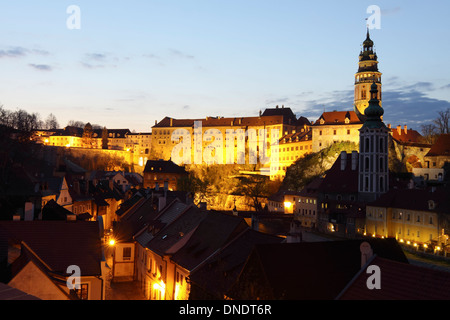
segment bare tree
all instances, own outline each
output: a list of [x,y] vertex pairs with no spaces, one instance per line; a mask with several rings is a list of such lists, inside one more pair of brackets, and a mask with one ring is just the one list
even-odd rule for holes
[[57,120],[56,116],[51,113],[50,113],[46,120],[45,119],[44,127],[45,129],[50,130],[57,129],[59,128],[59,124]]
[[443,110],[438,112],[438,117],[432,122],[435,124],[438,134],[446,134],[450,133],[449,128],[450,112],[450,108],[445,109],[447,110]]
[[81,121],[70,120],[67,124],[67,126],[75,127],[80,128],[84,128],[85,125],[86,124]]
[[421,133],[426,143],[431,144],[433,144],[435,141],[437,136],[437,132],[436,128],[434,124],[424,124],[426,125],[421,125]]

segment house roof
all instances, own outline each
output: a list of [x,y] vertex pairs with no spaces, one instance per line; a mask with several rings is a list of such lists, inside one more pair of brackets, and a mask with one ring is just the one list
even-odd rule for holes
[[319,176],[314,179],[308,184],[300,191],[299,196],[308,197],[312,196],[313,197],[317,196],[319,187],[323,181],[323,177],[321,177]]
[[230,214],[210,211],[200,223],[186,244],[172,256],[172,260],[188,270],[191,270],[205,260],[212,254],[223,246],[237,235],[248,228],[248,226],[244,219]]
[[[203,298],[205,293],[218,299],[223,299],[224,295],[231,287],[236,280],[251,252],[256,244],[271,243],[281,243],[285,239],[247,228],[224,246],[215,254],[206,260],[197,268],[192,271],[189,277],[191,283],[196,284],[191,287],[191,291],[194,296],[199,294],[198,298]],[[196,292],[196,287],[201,288],[202,293]]]
[[426,156],[445,156],[450,157],[450,134],[441,134],[434,143],[429,151]]
[[0,282],[0,300],[41,300],[41,299],[17,289]]
[[189,209],[190,205],[185,204],[177,199],[171,203],[165,206],[163,210],[154,218],[139,232],[135,235],[135,239],[142,247],[147,247],[148,243],[152,240],[159,231],[168,225],[178,217]]
[[134,235],[138,233],[141,229],[147,225],[152,222],[159,213],[157,209],[156,199],[150,198],[140,198],[138,202],[126,212],[114,228],[114,236],[117,241],[131,241]]
[[162,229],[154,236],[152,240],[148,242],[146,247],[155,252],[162,255],[167,254],[173,254],[180,247],[176,246],[178,242],[184,242],[184,238],[196,228],[202,220],[206,218],[207,214],[205,211],[201,210],[194,206],[190,206],[187,210],[180,215],[173,221]]
[[[347,153],[346,157],[344,169],[343,171],[341,167],[342,153],[341,153],[325,176],[322,182],[318,188],[319,191],[323,193],[340,193],[345,194],[358,192],[358,176],[359,160],[356,161],[356,166],[352,170],[352,153]],[[358,153],[354,153],[355,154],[358,158]]]
[[[362,122],[358,117],[354,111],[334,111],[330,112],[324,112],[319,118],[313,125],[314,126],[327,125],[332,125],[341,124],[339,125],[348,124],[362,124]],[[346,118],[347,118],[349,122],[347,124],[346,122]],[[323,123],[321,123],[321,120],[323,120]]]
[[66,220],[68,215],[69,216],[74,216],[74,214],[70,211],[59,205],[56,201],[52,200],[51,200],[46,203],[46,204],[42,210],[42,220]]
[[[450,300],[450,272],[398,262],[383,258],[375,255],[374,258],[363,268],[340,294],[336,299],[343,300]],[[380,267],[381,277],[380,279],[381,283],[380,289],[368,289],[367,285],[368,277],[374,273],[366,271],[370,264]]]
[[[429,211],[445,213],[450,213],[450,189],[443,187],[432,187],[425,189],[392,189],[382,195],[376,200],[368,204],[368,206],[379,207],[387,207],[423,211]],[[430,208],[430,200],[433,201]]]
[[[270,244],[256,245],[241,274],[236,282],[230,290],[228,296],[235,299],[291,299],[298,300],[321,299],[334,299],[361,269],[361,251],[360,247],[363,242],[368,242],[372,248],[373,253],[385,258],[405,263],[409,262],[395,239],[373,239],[292,243]],[[256,287],[263,288],[256,298],[248,289],[249,283],[254,283]]]
[[66,222],[68,221],[45,221],[37,220],[35,221],[0,221],[0,260],[7,255],[8,247],[8,240],[19,243],[23,241],[50,267],[53,272],[65,274],[69,265],[79,265],[82,275],[101,275],[100,263],[102,259],[101,242],[98,222],[86,221]]
[[401,128],[401,126],[396,127],[398,128],[393,128],[391,129],[392,137],[397,141],[402,143],[417,144],[424,144],[424,139],[422,135],[417,131],[412,129],[408,129],[407,127]]
[[172,161],[170,160],[148,160],[146,163],[145,170],[144,168],[144,173],[170,173],[185,174],[187,173],[184,167],[183,166],[179,166]]

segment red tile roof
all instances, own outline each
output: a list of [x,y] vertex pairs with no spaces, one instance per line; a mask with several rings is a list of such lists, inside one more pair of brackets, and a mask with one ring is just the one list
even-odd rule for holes
[[[319,192],[324,193],[340,193],[345,194],[358,192],[358,174],[359,162],[360,161],[356,160],[356,165],[355,169],[352,169],[352,153],[347,153],[347,158],[345,162],[344,160],[345,165],[344,170],[341,170],[341,166],[342,152],[333,165],[327,173],[325,177],[322,182],[318,188]],[[359,154],[355,153],[358,158]]]
[[[314,126],[325,125],[346,124],[345,122],[346,118],[350,119],[348,124],[362,124],[362,123],[354,111],[333,111],[331,112],[324,112],[314,124],[313,123]],[[325,121],[323,122],[325,123],[321,124],[321,120]]]
[[450,157],[450,134],[441,134],[433,145],[429,151],[426,156],[445,156]]
[[401,128],[401,126],[396,127],[398,128],[393,128],[391,129],[392,135],[393,138],[398,141],[404,143],[413,143],[424,144],[424,139],[422,135],[418,132],[415,130],[411,129],[407,129],[407,127]]
[[[450,272],[430,268],[422,267],[400,262],[389,260],[378,256],[374,256],[373,260],[369,262],[365,268],[350,282],[348,287],[337,297],[340,300],[450,300]],[[380,289],[368,289],[367,284],[368,279],[372,274],[372,272],[367,273],[367,268],[370,264],[380,267]]]
[[215,117],[209,117],[202,119],[175,119],[166,117],[154,126],[151,128],[179,127],[193,127],[195,121],[201,121],[202,127],[220,127],[235,126],[239,127],[248,126],[258,126],[282,124],[290,124],[295,125],[295,122],[289,123],[289,120],[284,118],[282,115],[274,115],[276,116],[254,117],[237,117],[233,118]]

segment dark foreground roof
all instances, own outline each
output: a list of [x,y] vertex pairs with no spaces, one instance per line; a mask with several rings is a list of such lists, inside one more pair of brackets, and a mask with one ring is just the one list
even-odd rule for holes
[[[450,300],[450,272],[402,263],[375,256],[369,262],[337,298],[340,300]],[[366,272],[369,265],[378,266],[380,271],[380,288],[370,290],[367,286],[368,277],[372,275],[373,271]]]
[[98,222],[88,221],[78,221],[74,222],[60,221],[0,221],[0,261],[4,261],[8,253],[8,243],[16,243],[24,242],[32,249],[34,253],[48,265],[53,272],[63,275],[67,275],[67,268],[72,265],[76,265],[80,267],[82,276],[88,275],[92,276],[101,275],[101,263],[102,259],[101,242]]
[[276,299],[297,300],[323,299],[327,300],[335,299],[338,295],[362,268],[360,244],[368,241],[374,253],[384,258],[405,263],[409,262],[395,239],[374,239],[333,241],[302,243],[289,243],[256,245],[240,276],[229,292],[228,296],[236,300],[257,299],[272,300]]

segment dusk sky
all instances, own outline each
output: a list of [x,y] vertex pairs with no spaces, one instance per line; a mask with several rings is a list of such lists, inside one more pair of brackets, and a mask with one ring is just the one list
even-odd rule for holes
[[[354,75],[357,71],[358,55],[366,35],[367,9],[371,4],[381,8],[381,28],[370,30],[378,56],[382,79],[384,120],[394,126],[401,124],[419,130],[420,124],[436,118],[437,112],[450,107],[450,68],[447,63],[450,50],[450,27],[448,20],[450,0],[418,1],[390,1],[210,0],[166,0],[90,1],[74,0],[8,1],[0,0],[0,105],[9,110],[23,109],[31,113],[38,112],[44,120],[52,112],[63,127],[72,119],[113,128],[125,128],[147,133],[155,123],[165,117],[186,118],[257,116],[260,110],[277,105],[289,107],[297,114],[315,121],[324,110],[352,110]],[[66,10],[71,4],[80,7],[80,29],[68,29],[66,22],[71,16]]]

